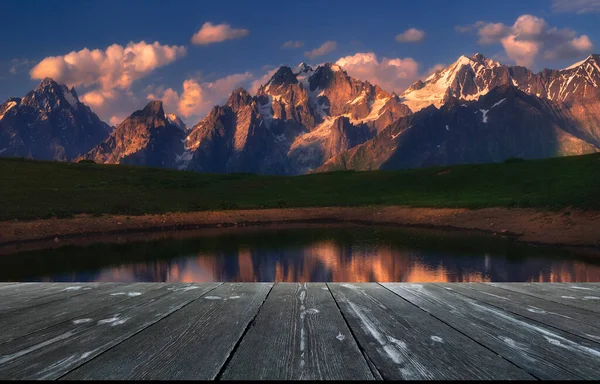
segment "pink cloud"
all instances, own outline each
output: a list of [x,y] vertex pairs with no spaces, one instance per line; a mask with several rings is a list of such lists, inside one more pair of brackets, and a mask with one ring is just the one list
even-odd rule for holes
[[311,59],[313,59],[317,57],[322,56],[333,51],[337,48],[337,43],[334,41],[327,41],[324,43],[319,47],[310,51],[304,53],[305,56]]
[[165,89],[159,88],[154,92],[147,94],[147,100],[161,99],[167,113],[175,113],[184,118],[192,125],[196,123],[208,113],[213,106],[223,104],[234,89],[243,86],[247,86],[254,76],[250,72],[231,75],[216,80],[212,82],[200,82],[194,79],[188,79],[183,82],[181,94],[172,88]]
[[471,26],[457,27],[457,31],[462,32],[476,31],[479,36],[478,44],[501,44],[508,58],[523,66],[532,66],[541,53],[545,59],[574,59],[591,52],[593,48],[593,44],[589,37],[585,35],[578,36],[576,31],[568,28],[559,29],[548,25],[544,19],[531,15],[523,15],[517,18],[513,25],[506,25],[502,23],[494,23],[478,22]]
[[394,91],[399,94],[420,78],[419,65],[413,58],[397,58],[391,59],[383,57],[380,59],[371,51],[366,53],[357,53],[354,55],[341,58],[335,63],[341,67],[351,76],[371,82],[390,92]]
[[196,45],[206,45],[221,42],[232,39],[238,39],[246,36],[249,34],[249,30],[245,29],[234,29],[228,24],[224,23],[215,25],[210,22],[205,22],[200,30],[193,35],[191,39],[191,42]]
[[411,28],[398,35],[395,38],[397,42],[404,43],[415,43],[423,41],[425,37],[425,31],[414,28]]
[[104,50],[97,49],[91,50],[85,48],[79,51],[74,51],[62,56],[46,57],[29,71],[32,79],[42,79],[49,76],[56,81],[72,86],[82,85],[87,87],[96,85],[105,90],[117,88],[124,89],[129,89],[133,82],[149,75],[155,69],[169,64],[186,55],[186,48],[182,46],[173,46],[161,45],[158,41],[150,45],[142,41],[138,43],[131,42],[124,47],[115,43]]
[[296,49],[301,47],[305,44],[301,41],[297,40],[289,40],[291,41],[286,41],[282,46],[282,48],[291,49]]

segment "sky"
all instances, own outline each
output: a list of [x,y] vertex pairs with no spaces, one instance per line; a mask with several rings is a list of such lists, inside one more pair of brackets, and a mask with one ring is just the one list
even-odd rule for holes
[[176,113],[189,125],[195,124],[215,105],[223,103],[234,89],[240,86],[254,92],[282,65],[295,66],[302,61],[315,66],[329,61],[338,63],[352,76],[377,84],[387,91],[400,93],[416,81],[457,60],[459,56],[481,53],[504,64],[525,66],[535,71],[545,68],[561,69],[586,58],[590,53],[600,53],[600,0],[418,0],[354,1],[350,0],[250,1],[82,0],[39,1],[24,0],[2,3],[3,21],[0,25],[0,100],[29,93],[45,76],[75,88],[80,99],[104,120],[115,125],[153,99],[162,99],[167,113]]

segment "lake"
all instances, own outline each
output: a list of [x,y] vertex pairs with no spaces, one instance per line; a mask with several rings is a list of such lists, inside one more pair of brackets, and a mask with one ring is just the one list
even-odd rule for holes
[[64,241],[48,249],[36,250],[26,245],[0,256],[0,281],[85,282],[205,282],[218,281],[241,282],[511,282],[600,282],[600,254],[586,254],[558,249],[520,244],[509,238],[469,232],[406,228],[345,225],[305,225],[210,229],[103,236],[98,238]]

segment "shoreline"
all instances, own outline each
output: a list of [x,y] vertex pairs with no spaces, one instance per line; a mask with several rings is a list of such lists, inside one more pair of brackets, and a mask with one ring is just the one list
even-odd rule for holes
[[329,207],[187,212],[134,216],[120,215],[106,215],[99,217],[84,214],[62,219],[57,218],[26,221],[0,221],[0,251],[26,244],[38,244],[38,248],[50,248],[59,244],[64,240],[106,237],[157,232],[188,230],[207,230],[219,228],[285,225],[335,224],[398,226],[428,229],[463,230],[481,232],[512,238],[519,242],[547,246],[583,248],[600,250],[600,211],[588,211],[565,209],[554,211],[525,208],[486,208],[477,210],[448,208],[412,208],[400,206],[372,206],[368,207]]

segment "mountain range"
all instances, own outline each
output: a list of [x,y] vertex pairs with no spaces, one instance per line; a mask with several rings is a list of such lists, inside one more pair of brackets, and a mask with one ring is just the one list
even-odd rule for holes
[[294,68],[283,66],[253,96],[241,88],[234,90],[224,105],[216,106],[197,124],[188,128],[177,116],[166,114],[161,101],[153,101],[113,128],[102,122],[89,108],[80,102],[75,91],[48,78],[23,98],[11,98],[0,106],[0,155],[67,161],[89,159],[99,163],[130,164],[220,173],[239,172],[290,175],[324,171],[352,169],[359,170],[413,168],[422,166],[505,161],[509,157],[536,158],[573,155],[600,151],[600,55],[594,55],[563,70],[545,70],[535,73],[524,67],[503,65],[479,54],[470,57],[462,56],[453,64],[414,84],[400,95],[383,90],[377,85],[352,77],[338,65],[327,63],[313,68],[303,62]]

